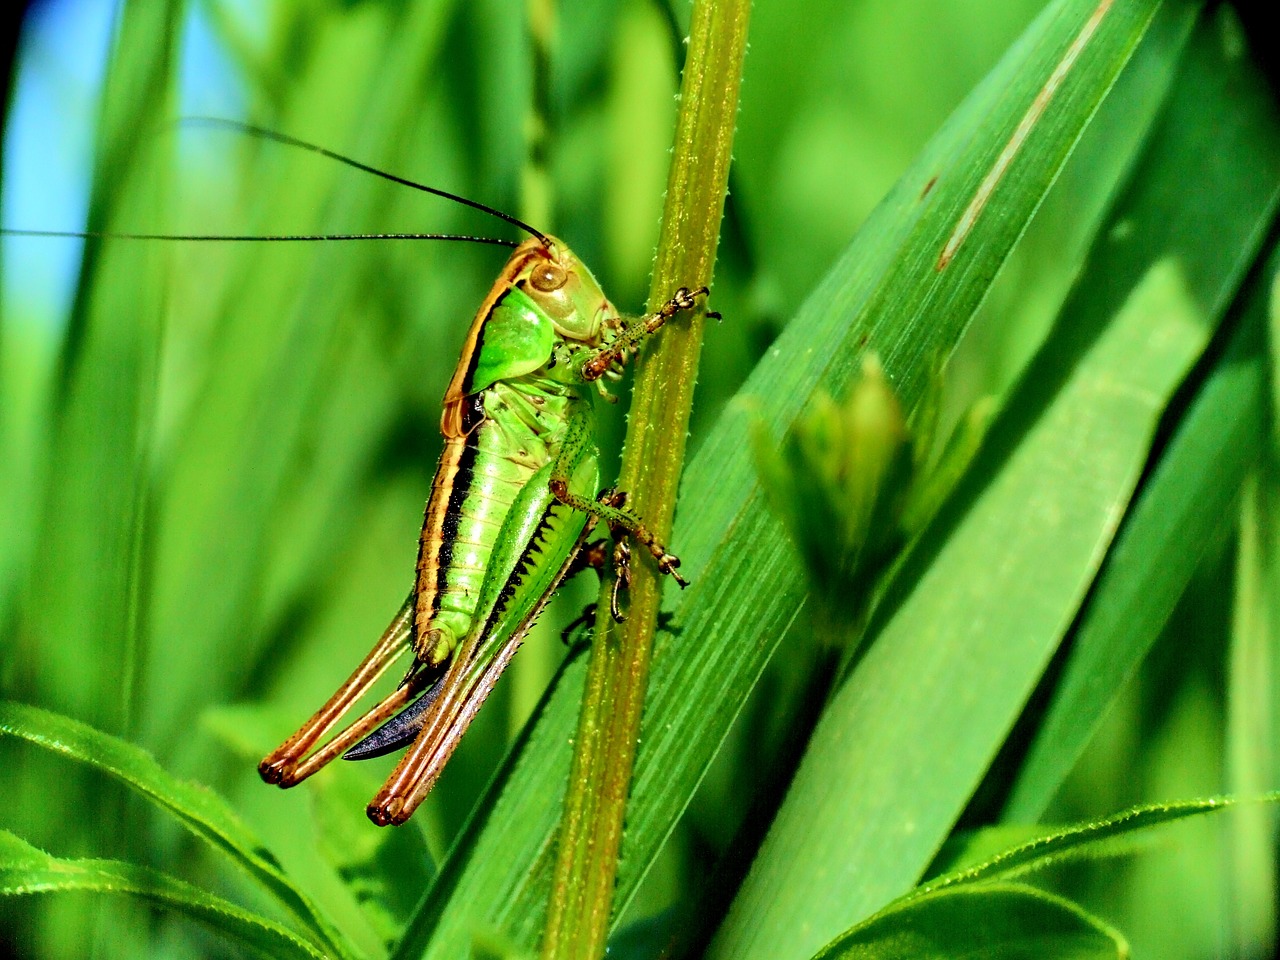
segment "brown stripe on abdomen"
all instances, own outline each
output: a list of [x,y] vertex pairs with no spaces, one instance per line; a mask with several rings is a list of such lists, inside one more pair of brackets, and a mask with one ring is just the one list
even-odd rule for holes
[[426,508],[419,546],[415,607],[415,649],[418,638],[428,627],[439,606],[439,597],[447,575],[450,545],[456,525],[456,508],[454,502],[460,491],[465,489],[470,479],[470,465],[476,454],[473,435],[462,438],[446,440]]

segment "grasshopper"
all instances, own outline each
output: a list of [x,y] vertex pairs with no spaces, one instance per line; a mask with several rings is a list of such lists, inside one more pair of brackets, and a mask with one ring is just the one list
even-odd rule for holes
[[[441,426],[444,444],[425,510],[414,584],[404,603],[359,666],[315,714],[258,765],[263,780],[284,787],[294,786],[336,758],[363,759],[409,748],[367,809],[377,825],[403,824],[425,798],[484,700],[561,581],[581,566],[605,567],[607,551],[583,548],[593,527],[603,524],[614,538],[612,615],[622,620],[618,594],[629,583],[630,539],[644,547],[662,571],[683,586],[678,560],[626,506],[623,494],[600,490],[599,453],[594,435],[594,401],[597,394],[611,400],[603,381],[620,378],[623,364],[672,317],[695,306],[708,289],[680,288],[655,314],[625,319],[608,299],[589,269],[564,242],[485,204],[388,173],[306,141],[237,121],[195,117],[191,122],[228,128],[314,153],[391,181],[467,205],[507,222],[530,234],[523,243],[486,237],[433,234],[243,236],[3,230],[18,235],[209,241],[414,239],[460,240],[515,247],[476,314],[444,398]],[[396,688],[321,746],[321,742],[394,663],[411,650],[412,664]]]
[[[289,788],[337,757],[364,759],[411,745],[368,808],[369,818],[379,825],[404,823],[427,795],[475,714],[554,591],[577,564],[592,525],[603,522],[615,535],[613,616],[621,618],[616,591],[628,581],[628,537],[645,547],[662,571],[684,586],[678,561],[612,490],[599,493],[599,455],[594,436],[593,394],[606,394],[601,380],[620,376],[621,366],[649,336],[708,291],[681,288],[654,314],[626,320],[610,302],[587,267],[562,241],[520,223],[533,237],[516,247],[476,314],[445,397],[441,422],[444,444],[424,516],[414,588],[368,655],[325,705],[258,766],[263,780]],[[313,749],[388,668],[409,648],[414,662],[399,687],[318,749]]]

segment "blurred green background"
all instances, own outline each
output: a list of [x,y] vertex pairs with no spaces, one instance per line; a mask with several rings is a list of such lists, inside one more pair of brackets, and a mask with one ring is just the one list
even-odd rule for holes
[[[586,577],[562,592],[476,722],[427,804],[405,829],[377,831],[363,813],[392,760],[340,765],[287,794],[261,785],[255,763],[330,694],[387,622],[411,582],[419,523],[439,447],[439,403],[472,315],[503,259],[495,248],[423,243],[233,245],[6,239],[0,281],[0,693],[64,713],[146,747],[167,769],[222,793],[359,946],[375,953],[405,919],[566,652],[558,632],[595,594]],[[204,233],[464,231],[510,236],[503,224],[276,145],[176,122],[197,114],[247,119],[518,214],[572,244],[623,311],[641,311],[660,220],[688,6],[642,0],[513,3],[500,0],[128,3],[46,0],[27,11],[6,106],[3,209],[6,227]],[[726,318],[706,332],[690,452],[869,214],[930,137],[1041,11],[1039,0],[756,2],[712,303]],[[1270,528],[1272,474],[1250,470],[1249,495],[1218,516],[1173,615],[1059,794],[1044,822],[1095,818],[1137,802],[1276,787]],[[1122,225],[1103,214],[1123,191],[1146,133],[1101,116],[994,283],[945,374],[943,433],[982,397],[1007,398],[1044,341],[1091,244]],[[1141,957],[1271,956],[1275,925],[1274,842],[1268,822],[1231,858],[1231,822],[1196,824],[1141,858],[1074,866],[1056,884],[1123,929]],[[620,956],[656,956],[690,903],[740,869],[722,859],[754,798],[758,755],[792,750],[778,705],[803,698],[814,659],[776,657],[629,912]],[[256,897],[195,844],[113,784],[7,737],[0,740],[0,826],[59,856],[110,856],[144,862],[240,900]],[[0,943],[20,957],[235,955],[237,949],[185,920],[80,894],[0,900]],[[1264,35],[1230,5],[1201,14],[1196,33],[1239,66],[1264,118],[1274,112]],[[1059,662],[972,803],[961,828],[995,823]],[[1238,305],[1168,412],[1148,470],[1223,351]],[[1255,301],[1270,284],[1260,235],[1240,253]],[[1263,751],[1262,778],[1233,779],[1232,749]],[[617,451],[626,404],[602,411],[603,441]],[[1240,683],[1263,715],[1231,720]],[[1148,96],[1155,84],[1125,76],[1116,96]],[[1259,667],[1233,660],[1251,628]],[[1248,460],[1266,463],[1270,444],[1259,425]],[[544,57],[529,20],[550,25],[554,43]]]

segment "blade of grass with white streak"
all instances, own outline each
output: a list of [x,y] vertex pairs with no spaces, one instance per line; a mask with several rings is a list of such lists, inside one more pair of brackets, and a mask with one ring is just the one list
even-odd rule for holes
[[[1268,292],[1255,289],[1241,317],[1241,327],[1180,423],[1123,529],[1083,615],[1068,662],[1017,778],[1002,818],[1024,823],[1037,819],[1071,769],[1114,700],[1159,634],[1214,534],[1227,523],[1244,474],[1257,455],[1263,385],[1258,356]],[[1155,147],[1136,177],[1137,189],[1151,194],[1152,215],[1163,197],[1179,190],[1183,212],[1177,223],[1168,223],[1167,245],[1223,277],[1210,306],[1220,310],[1280,201],[1280,128],[1271,94],[1248,60],[1213,55],[1214,38],[1200,35],[1200,55],[1192,60],[1159,133],[1164,148]]]
[[[1276,176],[1270,154],[1245,137],[1208,140],[1181,137],[1180,112],[1173,108],[1165,121],[1179,136],[1157,135],[1114,219],[1121,228],[1099,242],[1054,331],[1022,382],[957,497],[930,530],[900,581],[907,595],[885,616],[869,653],[826,711],[778,817],[711,955],[718,958],[807,956],[823,942],[913,883],[962,810],[1071,622],[1097,570],[1143,469],[1154,430],[1170,396],[1199,357],[1255,253],[1271,214]],[[1174,105],[1223,64],[1214,24],[1205,20],[1192,47]],[[1204,210],[1218,200],[1232,177],[1258,191],[1216,218],[1214,242],[1204,242]],[[1240,153],[1220,167],[1208,161],[1234,145]]]

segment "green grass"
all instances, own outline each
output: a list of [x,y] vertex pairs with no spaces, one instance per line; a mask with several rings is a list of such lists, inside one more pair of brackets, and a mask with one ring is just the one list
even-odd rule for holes
[[[1280,110],[1234,12],[1181,0],[1001,0],[972,8],[922,0],[892,5],[756,0],[712,298],[725,321],[708,326],[671,542],[693,586],[664,594],[615,891],[612,956],[876,957],[987,950],[998,955],[1149,956],[1271,955],[1275,936],[1275,834],[1269,805],[1188,802],[1276,786],[1276,516],[1272,365],[1274,218],[1280,198]],[[564,590],[485,708],[429,800],[407,827],[379,831],[362,812],[390,763],[340,764],[285,794],[259,783],[254,765],[345,677],[404,596],[438,444],[435,420],[467,323],[501,262],[500,251],[441,244],[169,245],[90,241],[66,327],[21,313],[0,324],[0,695],[0,881],[0,938],[20,957],[268,955],[443,957],[537,952],[587,658],[556,639],[594,592],[585,580]],[[481,216],[270,144],[173,124],[184,18],[206,17],[243,84],[252,120],[531,218],[573,244],[623,310],[641,310],[657,241],[688,7],[635,2],[562,5],[545,76],[522,20],[500,1],[314,6],[280,1],[258,31],[216,4],[128,5],[114,44],[98,130],[89,229],[240,233],[497,229]],[[861,573],[856,596],[813,597],[803,561],[761,491],[750,436],[781,440],[821,393],[843,397],[872,350],[917,433],[913,524],[884,538],[900,549]],[[546,159],[531,156],[528,119],[536,101],[548,112]],[[607,409],[601,433],[617,451],[625,421]]]

